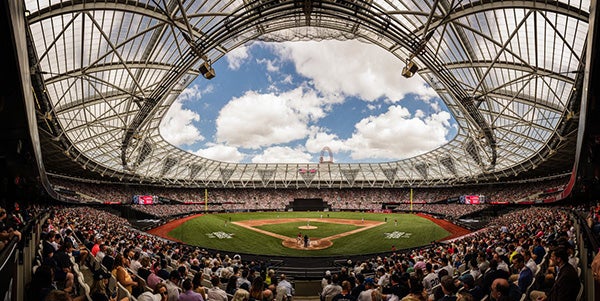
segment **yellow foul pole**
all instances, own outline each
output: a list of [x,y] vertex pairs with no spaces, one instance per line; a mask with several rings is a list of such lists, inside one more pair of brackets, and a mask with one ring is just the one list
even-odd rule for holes
[[205,213],[207,213],[208,209],[207,200],[208,202],[208,191],[206,187],[204,193],[205,209]]
[[413,207],[413,190],[411,187],[410,192],[410,210],[412,213]]

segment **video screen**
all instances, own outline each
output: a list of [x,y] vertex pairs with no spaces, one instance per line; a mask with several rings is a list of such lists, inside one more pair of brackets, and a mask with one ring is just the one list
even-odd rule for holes
[[463,204],[476,205],[485,203],[485,196],[481,195],[464,195],[459,197],[459,203]]
[[146,205],[154,204],[154,196],[148,195],[134,195],[133,198],[133,204],[137,204]]

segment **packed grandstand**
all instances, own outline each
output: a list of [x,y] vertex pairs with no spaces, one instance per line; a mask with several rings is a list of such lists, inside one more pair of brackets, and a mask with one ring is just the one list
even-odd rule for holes
[[[42,300],[52,291],[66,292],[74,298],[96,298],[105,289],[117,292],[118,298],[143,299],[151,292],[159,293],[164,282],[173,286],[167,292],[173,297],[188,294],[187,289],[202,293],[204,300],[220,300],[210,292],[221,286],[227,299],[236,299],[239,294],[255,294],[265,300],[279,300],[286,291],[277,285],[283,275],[293,285],[289,295],[314,296],[328,300],[345,290],[357,297],[363,291],[374,290],[389,298],[427,300],[440,300],[445,293],[475,300],[493,298],[497,285],[505,285],[511,301],[541,294],[556,294],[553,274],[559,264],[552,256],[566,256],[566,262],[574,268],[576,285],[565,296],[580,295],[583,289],[582,266],[579,256],[581,242],[577,234],[584,226],[596,231],[595,223],[600,223],[600,203],[593,206],[531,207],[531,203],[521,204],[517,202],[530,196],[553,195],[563,190],[568,178],[560,178],[498,187],[483,186],[458,189],[448,188],[421,189],[413,193],[414,202],[410,204],[410,192],[384,189],[315,191],[284,190],[280,191],[213,189],[206,193],[198,189],[180,190],[161,188],[105,185],[54,178],[55,190],[70,191],[72,196],[83,195],[96,200],[84,206],[58,205],[49,207],[36,205],[22,206],[17,203],[6,211],[5,226],[18,229],[35,221],[39,229],[39,241],[32,266],[33,274],[25,295],[28,300]],[[263,256],[258,249],[256,254],[232,253],[177,242],[147,233],[135,220],[147,216],[154,218],[153,227],[196,213],[208,213],[258,211],[285,211],[292,198],[312,198],[319,195],[330,202],[330,211],[368,211],[383,212],[386,205],[393,206],[386,210],[427,213],[459,224],[462,218],[475,216],[486,223],[468,225],[472,233],[461,237],[412,248],[359,256],[339,256],[325,260]],[[458,201],[457,194],[474,194],[482,196],[506,195],[510,204],[465,204]],[[163,200],[163,204],[133,204],[131,196],[142,192]],[[516,264],[522,259],[531,273],[526,280]],[[190,201],[193,195],[210,200],[210,204]],[[142,214],[123,218],[124,210],[132,210]],[[102,272],[111,279],[106,285],[99,284]],[[501,208],[502,214],[490,211],[491,207]],[[187,280],[195,283],[189,288],[182,283]],[[449,276],[454,281],[445,284]]]
[[[468,295],[477,300],[496,294],[497,285],[505,285],[511,301],[545,294],[558,296],[560,300],[572,300],[583,288],[579,255],[580,249],[577,232],[588,226],[579,222],[589,220],[592,226],[600,222],[600,203],[592,207],[534,207],[516,208],[507,213],[489,220],[485,226],[469,235],[448,241],[435,243],[406,250],[397,250],[379,254],[369,254],[359,257],[338,257],[333,260],[335,264],[323,265],[319,271],[317,282],[320,295],[325,299],[333,298],[348,285],[348,293],[358,297],[362,291],[373,289],[386,296],[402,299],[408,296],[420,300],[438,300],[446,294],[456,294],[463,298]],[[137,229],[113,210],[83,206],[28,206],[24,208],[16,205],[6,210],[6,225],[15,229],[31,222],[38,222],[40,241],[37,245],[32,278],[27,284],[27,300],[42,300],[57,289],[75,297],[90,297],[94,301],[106,286],[100,284],[102,271],[113,280],[108,282],[108,289],[117,292],[118,296],[145,300],[147,294],[160,288],[159,283],[167,283],[169,297],[188,294],[187,289],[200,292],[206,300],[220,300],[210,292],[221,286],[227,299],[235,299],[237,294],[247,294],[252,291],[265,300],[281,299],[281,294],[304,294],[301,275],[294,277],[293,270],[287,270],[286,280],[296,284],[294,290],[287,292],[277,285],[286,266],[273,258],[223,252],[182,244],[151,235]],[[562,262],[566,262],[575,273],[569,281],[575,281],[567,291],[556,291],[558,279],[554,279],[557,266],[567,271]],[[445,204],[443,208],[451,212],[465,204]],[[181,285],[187,280],[196,279],[191,289]],[[517,268],[522,261],[530,275],[522,276],[524,267]],[[444,284],[448,276],[453,282]],[[173,214],[181,213],[174,209]]]

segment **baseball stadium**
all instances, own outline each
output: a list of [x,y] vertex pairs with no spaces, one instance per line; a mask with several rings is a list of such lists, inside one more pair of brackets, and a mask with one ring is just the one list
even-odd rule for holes
[[229,0],[6,0],[0,4],[4,58],[0,95],[0,162],[2,179],[0,209],[0,295],[4,300],[31,301],[81,300],[248,301],[553,300],[600,301],[600,130],[598,101],[599,16],[598,1],[350,0]]

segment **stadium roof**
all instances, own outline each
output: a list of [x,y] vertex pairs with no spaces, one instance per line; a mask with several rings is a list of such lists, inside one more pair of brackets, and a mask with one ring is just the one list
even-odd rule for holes
[[[45,162],[51,172],[78,175],[72,165],[60,163],[66,156],[83,170],[124,180],[193,186],[258,187],[398,187],[419,184],[431,185],[512,177],[554,160],[562,162],[553,167],[566,171],[572,166],[572,155],[583,74],[590,1],[351,1],[199,1],[165,0],[135,1],[26,0],[33,83],[40,113],[38,120],[44,141]],[[188,153],[166,142],[158,132],[161,118],[185,87],[198,76],[211,77],[211,63],[220,59],[229,51],[254,40],[275,41],[318,40],[322,39],[357,40],[375,44],[392,53],[426,81],[442,98],[458,123],[458,135],[447,144],[426,154],[398,161],[377,163],[248,164],[219,162]]]

